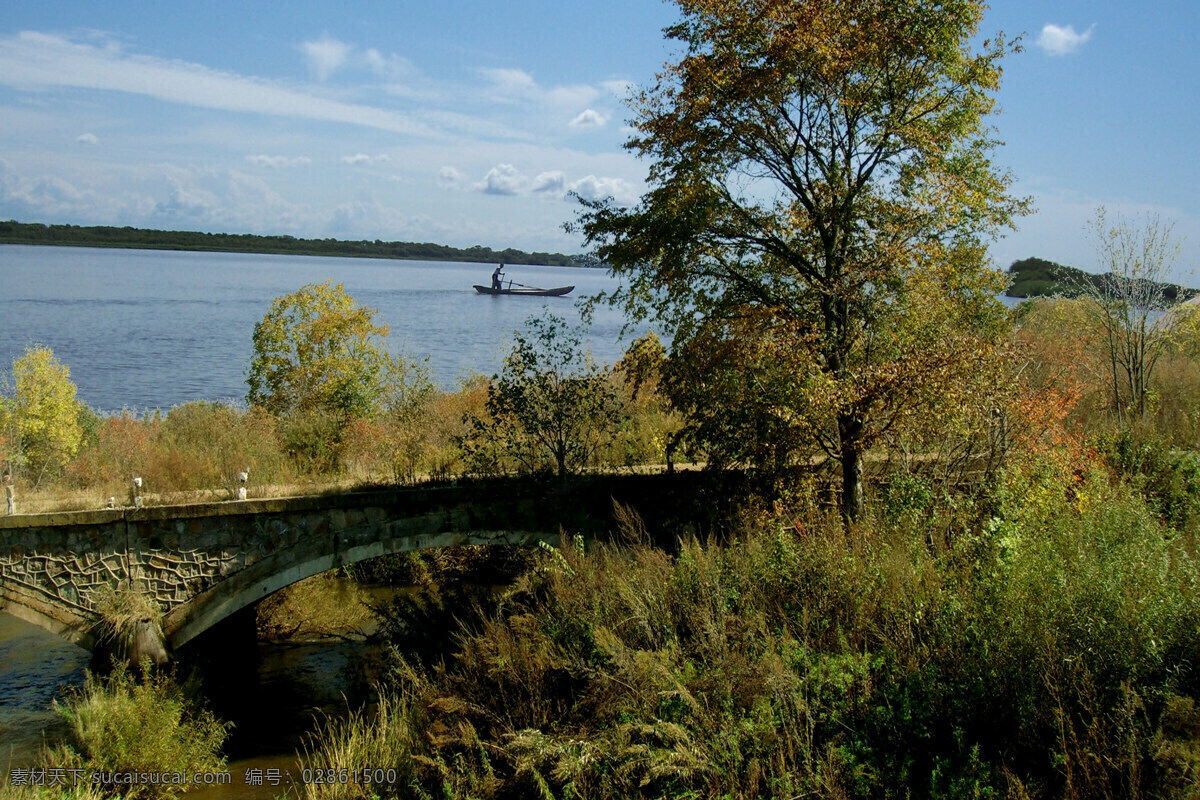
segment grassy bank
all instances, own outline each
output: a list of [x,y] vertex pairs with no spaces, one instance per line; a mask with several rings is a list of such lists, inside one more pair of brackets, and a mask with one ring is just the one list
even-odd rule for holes
[[[502,440],[481,460],[472,421],[487,417],[488,380],[477,376],[451,391],[431,390],[401,414],[385,410],[365,417],[338,417],[317,411],[276,416],[260,409],[210,402],[192,402],[171,409],[99,415],[80,405],[78,412],[78,445],[76,451],[33,470],[20,455],[15,427],[0,425],[0,454],[8,451],[14,478],[17,509],[21,514],[132,505],[134,476],[143,479],[139,494],[147,505],[231,500],[237,497],[241,473],[246,472],[249,498],[290,496],[371,485],[397,485],[477,474],[515,473],[529,468],[505,451]],[[678,419],[655,392],[637,391],[620,370],[608,369],[602,376],[619,409],[619,422],[604,431],[603,440],[579,467],[590,469],[622,469],[664,462],[668,437],[679,427]]]
[[998,489],[973,509],[937,502],[902,509],[891,521],[875,518],[846,533],[840,521],[801,501],[745,515],[743,528],[730,542],[683,541],[674,556],[639,543],[634,528],[628,546],[549,552],[491,610],[451,633],[452,654],[443,661],[401,654],[378,719],[353,718],[328,728],[309,756],[311,763],[352,768],[365,760],[397,770],[397,785],[308,787],[310,796],[621,798],[970,797],[1189,797],[1199,790],[1200,602],[1192,531],[1172,529],[1130,481],[1098,456],[1070,471],[1050,456],[1011,465]]
[[[89,674],[84,687],[54,708],[71,726],[67,741],[47,748],[38,766],[25,769],[24,779],[10,771],[6,784],[0,786],[0,797],[13,800],[120,797],[127,798],[176,798],[190,787],[162,776],[216,773],[226,768],[220,749],[230,727],[218,720],[195,699],[195,687],[184,688],[169,675],[153,672],[138,677],[121,667],[106,677]],[[37,780],[30,779],[29,769],[44,770]]]

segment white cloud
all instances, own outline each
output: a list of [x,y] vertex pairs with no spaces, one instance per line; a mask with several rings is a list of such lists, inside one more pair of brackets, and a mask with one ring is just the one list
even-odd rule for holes
[[608,92],[617,98],[622,100],[631,95],[633,91],[637,88],[637,84],[631,81],[623,80],[611,80],[601,82],[601,87]]
[[370,48],[362,55],[362,63],[375,74],[388,79],[395,79],[413,77],[418,72],[410,60],[393,53],[386,56],[376,49]]
[[565,193],[566,183],[565,173],[558,171],[547,171],[539,174],[534,180],[531,189],[532,193],[559,194]]
[[372,156],[360,153],[350,156],[344,156],[340,159],[342,163],[353,165],[370,165],[380,163],[385,163],[390,161],[390,156],[383,154]]
[[491,83],[489,99],[501,102],[525,101],[561,109],[585,106],[601,95],[601,90],[591,85],[580,85],[545,87],[539,84],[530,74],[518,69],[484,69],[479,72]]
[[538,87],[532,76],[520,69],[485,69],[480,72],[493,83],[495,89],[502,94],[511,95],[526,95],[537,91]]
[[1072,25],[1062,27],[1048,23],[1043,28],[1035,43],[1046,53],[1052,56],[1063,56],[1074,52],[1091,38],[1095,23],[1082,33],[1076,33]]
[[326,80],[346,63],[352,48],[347,44],[325,35],[317,40],[304,42],[300,47],[308,63],[309,68],[319,80]]
[[621,178],[599,177],[589,175],[572,183],[568,186],[569,190],[583,199],[591,201],[611,197],[619,204],[628,205],[637,201],[636,191],[633,185]]
[[99,140],[97,136],[91,133],[84,133],[76,138],[76,142],[83,144],[94,145],[99,145]]
[[475,184],[474,188],[478,191],[488,194],[511,196],[520,193],[529,180],[523,175],[511,164],[501,163],[491,169],[480,183]]
[[395,111],[337,101],[263,80],[211,69],[199,64],[126,54],[112,42],[99,47],[40,33],[25,32],[14,36],[0,36],[0,84],[22,89],[69,87],[124,92],[195,107],[295,118],[329,121],[405,134],[437,138],[438,132]]
[[570,121],[569,126],[575,128],[585,128],[601,127],[606,124],[607,120],[605,116],[591,108],[588,108]]
[[457,188],[462,185],[464,178],[461,172],[451,166],[443,166],[439,171],[437,179],[438,186],[443,189],[450,189]]
[[245,156],[247,162],[258,166],[276,169],[291,168],[308,165],[312,163],[311,159],[307,157],[299,157],[291,158],[284,156],[271,156],[263,154]]

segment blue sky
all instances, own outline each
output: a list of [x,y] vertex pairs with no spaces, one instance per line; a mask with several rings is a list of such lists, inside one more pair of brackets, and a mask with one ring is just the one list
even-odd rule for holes
[[[674,50],[660,32],[675,19],[674,6],[649,0],[527,0],[523,2],[368,0],[335,3],[192,0],[105,3],[9,0],[0,12],[0,219],[412,241],[577,252],[581,242],[560,227],[576,214],[567,192],[635,201],[643,189],[647,166],[620,148],[629,134],[622,98],[631,86],[648,83]],[[999,267],[1031,254],[1092,269],[1095,249],[1084,229],[1098,205],[1131,217],[1158,212],[1184,243],[1175,276],[1194,285],[1200,244],[1198,124],[1200,120],[1200,9],[1192,3],[1036,2],[995,2],[983,32],[1025,33],[1025,51],[1007,59],[996,127],[1006,144],[994,157],[1017,177],[1016,192],[1033,198],[1037,211],[990,251]]]

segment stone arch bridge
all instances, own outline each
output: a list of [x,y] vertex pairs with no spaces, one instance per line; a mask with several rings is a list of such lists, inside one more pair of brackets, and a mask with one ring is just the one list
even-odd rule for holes
[[103,587],[135,582],[150,592],[164,611],[163,633],[169,646],[176,649],[230,615],[303,578],[369,558],[428,548],[467,544],[533,545],[540,541],[558,545],[560,531],[590,535],[612,530],[614,500],[656,517],[669,507],[689,517],[706,506],[697,491],[701,481],[695,472],[672,475],[587,477],[561,484],[511,480],[474,482],[463,486],[429,487],[288,498],[0,517],[0,608],[89,649],[96,646],[100,620],[94,604]]

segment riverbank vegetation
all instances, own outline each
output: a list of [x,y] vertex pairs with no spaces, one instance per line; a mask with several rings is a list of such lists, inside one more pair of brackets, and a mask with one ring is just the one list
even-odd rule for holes
[[84,686],[55,705],[55,710],[71,727],[66,741],[47,746],[41,763],[35,767],[23,765],[15,772],[10,769],[0,795],[15,800],[35,800],[39,798],[75,798],[89,800],[111,797],[172,800],[195,786],[187,784],[195,776],[224,772],[226,763],[220,751],[230,726],[214,717],[195,696],[199,686],[184,686],[167,673],[158,672],[147,662],[136,675],[121,665],[105,677],[89,673]]
[[[1011,41],[978,39],[982,3],[678,3],[683,57],[634,99],[635,150],[651,160],[650,191],[636,208],[587,202],[578,229],[625,283],[612,301],[669,333],[670,349],[647,335],[615,366],[595,366],[561,319],[531,319],[497,376],[472,378],[450,393],[431,388],[420,362],[381,351],[381,323],[330,282],[281,298],[257,329],[247,408],[192,403],[163,414],[100,416],[67,404],[81,431],[78,447],[32,451],[46,429],[23,427],[15,399],[3,405],[5,445],[20,488],[118,493],[137,474],[153,492],[235,492],[311,481],[314,487],[515,474],[558,480],[593,469],[658,468],[680,458],[743,476],[729,523],[705,531],[653,529],[629,508],[614,508],[611,538],[590,544],[564,530],[562,544],[507,563],[508,585],[493,586],[450,569],[459,556],[406,556],[354,567],[361,576],[402,575],[417,588],[378,611],[387,660],[375,669],[378,706],[328,723],[314,736],[303,763],[329,777],[302,787],[308,798],[997,798],[1184,798],[1200,796],[1200,315],[1185,306],[1152,321],[1117,290],[1039,300],[1006,310],[996,297],[1005,278],[986,264],[986,241],[1027,209],[992,162],[991,103]],[[1155,225],[1108,228],[1098,212],[1099,245],[1156,241]],[[1170,247],[1112,264],[1136,278],[1166,266]],[[305,613],[278,603],[280,620]],[[1155,357],[1130,357],[1128,342]]]
[[1195,789],[1197,713],[1194,708],[1200,603],[1195,591],[1194,538],[1169,529],[1129,482],[1099,459],[1079,462],[1083,476],[1064,471],[1051,455],[1014,462],[986,502],[968,508],[912,491],[892,493],[889,507],[847,536],[838,516],[797,498],[746,518],[726,542],[681,540],[674,555],[638,542],[550,553],[499,600],[484,620],[455,630],[453,656],[426,668],[417,656],[400,655],[381,719],[352,719],[323,733],[311,762],[350,769],[368,755],[400,776],[400,786],[308,786],[310,797],[492,797],[1086,797],[1183,796]]

